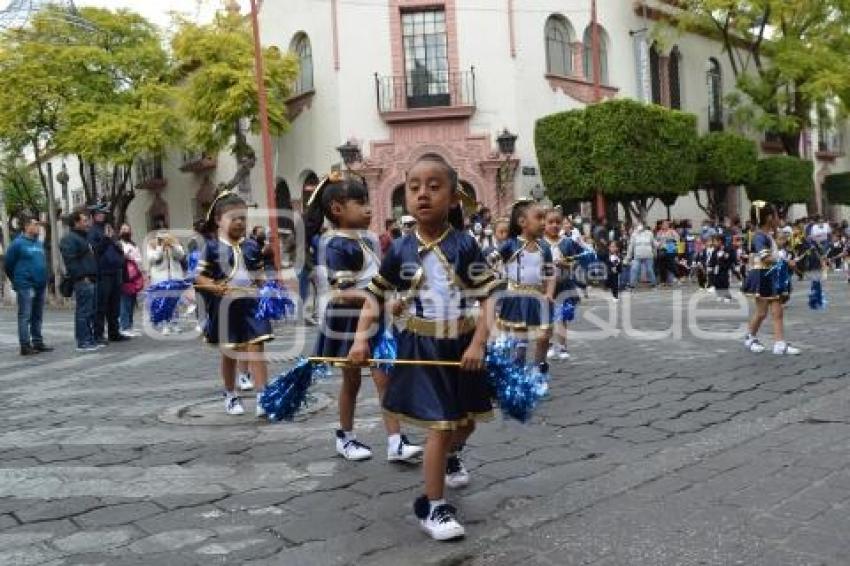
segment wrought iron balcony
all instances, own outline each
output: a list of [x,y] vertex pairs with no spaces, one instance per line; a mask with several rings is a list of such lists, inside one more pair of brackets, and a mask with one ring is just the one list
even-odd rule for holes
[[162,189],[168,184],[164,176],[162,161],[161,157],[156,156],[154,157],[141,159],[136,162],[135,171],[138,189],[155,190]]
[[434,72],[426,70],[417,70],[402,76],[383,76],[375,75],[375,80],[378,111],[387,122],[411,121],[444,118],[463,118],[471,116],[475,112],[476,100],[475,70],[473,66],[469,71],[452,72],[448,71]]

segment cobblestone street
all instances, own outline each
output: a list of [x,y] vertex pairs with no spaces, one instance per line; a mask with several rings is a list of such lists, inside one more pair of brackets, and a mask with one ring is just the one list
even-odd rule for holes
[[[419,530],[410,508],[421,487],[420,467],[388,464],[383,456],[385,440],[373,386],[365,379],[357,418],[358,437],[375,449],[373,460],[353,464],[335,456],[333,444],[339,376],[317,386],[315,405],[294,423],[270,424],[253,418],[253,397],[247,397],[245,417],[226,417],[221,406],[217,355],[188,332],[168,339],[144,337],[85,356],[74,354],[71,311],[47,311],[46,339],[57,351],[29,358],[18,357],[14,310],[0,309],[0,565],[120,564],[419,565],[731,565],[850,565],[850,382],[847,378],[850,318],[847,282],[836,278],[825,285],[830,303],[827,312],[812,312],[806,305],[807,284],[800,284],[786,316],[786,335],[804,354],[797,357],[749,354],[740,338],[747,309],[717,303],[711,295],[684,290],[642,291],[614,305],[598,290],[579,308],[582,319],[570,344],[574,361],[553,364],[551,393],[528,426],[498,419],[479,428],[465,454],[473,479],[469,488],[447,494],[468,529],[465,541],[447,544],[434,543]],[[277,374],[312,343],[314,330],[291,325],[278,327],[271,370]],[[698,321],[687,305],[700,298]],[[613,325],[606,338],[599,328],[606,321]],[[771,346],[769,320],[762,341]]]

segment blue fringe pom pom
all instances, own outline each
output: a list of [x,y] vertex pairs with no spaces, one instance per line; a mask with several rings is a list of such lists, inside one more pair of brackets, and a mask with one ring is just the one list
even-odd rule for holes
[[538,366],[529,367],[514,357],[518,342],[512,339],[504,339],[491,344],[488,348],[486,356],[487,375],[495,397],[504,415],[524,423],[529,420],[534,410],[548,391],[548,373]]
[[272,422],[282,421],[291,421],[302,408],[307,406],[309,401],[309,389],[316,380],[328,376],[330,371],[327,365],[315,363],[302,358],[288,371],[275,377],[272,381],[268,383],[259,400],[260,405],[265,409],[268,420]]
[[560,309],[557,314],[557,320],[565,322],[571,322],[575,320],[577,308],[574,300],[566,299],[562,304]]
[[190,283],[184,280],[167,280],[155,284],[148,287],[146,295],[147,306],[150,314],[151,322],[155,325],[171,321],[174,317],[176,309],[183,291],[189,288]]
[[826,301],[822,286],[822,282],[819,280],[812,280],[811,286],[808,298],[809,307],[813,310],[824,310],[826,307]]
[[277,281],[267,281],[259,291],[259,296],[257,305],[254,314],[255,320],[280,320],[293,315],[295,311],[295,304],[289,295],[288,290]]
[[[375,359],[388,360],[393,360],[397,359],[397,342],[394,334],[391,328],[385,328],[379,341],[375,347],[372,354]],[[388,374],[393,368],[393,363],[380,363],[377,368]]]

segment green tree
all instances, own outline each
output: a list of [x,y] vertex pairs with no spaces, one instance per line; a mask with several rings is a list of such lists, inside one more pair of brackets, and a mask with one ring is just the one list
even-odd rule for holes
[[677,17],[681,29],[706,32],[715,36],[722,42],[739,90],[745,96],[733,95],[728,100],[735,117],[760,129],[780,136],[786,153],[792,156],[800,156],[800,138],[803,130],[811,125],[812,112],[818,103],[842,96],[846,105],[850,100],[850,39],[847,32],[850,21],[850,4],[845,0],[681,0]]
[[[258,93],[254,70],[254,52],[250,24],[247,18],[237,15],[220,13],[209,26],[182,21],[171,44],[176,64],[180,111],[187,121],[188,144],[209,154],[216,154],[227,149],[231,151],[239,165],[236,174],[222,188],[233,188],[247,178],[256,162],[256,153],[249,143],[243,122],[248,121],[250,132],[257,134],[260,130]],[[273,135],[281,135],[288,127],[285,101],[291,94],[291,88],[298,73],[297,61],[292,55],[283,53],[275,47],[263,48],[264,80],[267,92],[270,129]]]
[[750,201],[760,200],[772,203],[778,207],[780,214],[785,215],[792,204],[805,202],[810,199],[813,189],[813,181],[814,167],[813,162],[789,156],[774,156],[759,160],[757,168],[757,172],[753,183],[747,187],[747,194]]
[[841,205],[850,205],[850,172],[828,175],[825,179],[823,185],[823,190],[830,204]]
[[[698,186],[694,192],[698,205],[708,217],[717,221],[722,220],[726,213],[725,202],[729,186],[748,185],[754,180],[757,171],[758,151],[755,143],[748,138],[732,133],[712,132],[700,137],[698,144]],[[706,201],[701,200],[704,192]]]
[[685,194],[695,186],[697,172],[696,157],[697,147],[696,118],[692,115],[630,100],[614,100],[591,106],[583,110],[555,114],[538,120],[535,133],[536,150],[543,180],[552,200],[587,199],[599,190],[611,201],[617,201],[623,204],[628,214],[642,219],[657,200],[675,201],[674,197]]
[[7,215],[11,218],[24,214],[32,214],[37,215],[46,210],[46,205],[38,177],[32,168],[19,158],[7,157],[0,162],[0,190],[3,194],[3,199]]
[[[122,221],[127,208],[134,195],[130,172],[133,163],[139,158],[160,152],[170,144],[179,141],[180,130],[169,84],[169,64],[157,28],[135,13],[126,10],[112,11],[95,8],[83,8],[78,13],[86,25],[82,26],[53,9],[38,14],[27,28],[8,30],[0,39],[0,139],[16,150],[28,149],[33,156],[45,194],[48,187],[43,165],[50,155],[75,154],[78,158],[87,202],[94,203],[99,193],[111,206],[118,222]],[[110,181],[98,191],[97,180],[104,177]]]

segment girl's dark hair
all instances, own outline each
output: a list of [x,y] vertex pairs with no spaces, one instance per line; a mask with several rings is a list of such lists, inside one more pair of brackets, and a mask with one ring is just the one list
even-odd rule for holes
[[368,188],[365,180],[351,176],[347,178],[341,178],[327,181],[316,189],[319,193],[315,196],[305,212],[304,219],[308,243],[313,236],[319,233],[326,217],[335,227],[339,222],[331,215],[332,203],[343,203],[353,200],[363,203],[368,202]]
[[773,218],[778,219],[778,212],[773,204],[767,203],[766,205],[760,208],[756,207],[755,205],[751,206],[750,215],[752,224],[759,227],[766,225],[768,218],[772,216]]
[[221,216],[226,208],[239,206],[244,207],[247,203],[237,194],[232,192],[228,192],[216,198],[211,207],[204,229],[207,234],[214,234],[218,229],[218,220]]
[[[459,175],[456,169],[451,166],[445,158],[435,153],[426,153],[418,158],[413,164],[414,168],[419,163],[426,162],[436,164],[444,168],[448,178],[451,189],[453,193],[459,190]],[[448,221],[451,226],[458,230],[463,230],[464,224],[463,207],[461,203],[449,209]]]
[[519,222],[525,215],[529,208],[530,208],[536,203],[531,200],[520,200],[513,204],[511,211],[509,226],[509,233],[510,237],[517,237],[522,234],[522,229]]

